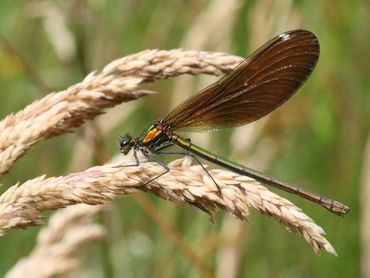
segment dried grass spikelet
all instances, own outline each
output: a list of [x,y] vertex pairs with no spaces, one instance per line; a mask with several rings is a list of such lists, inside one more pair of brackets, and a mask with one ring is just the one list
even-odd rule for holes
[[97,212],[101,211],[102,206],[75,205],[67,208],[58,212],[51,217],[48,226],[41,230],[38,235],[36,245],[30,255],[18,261],[6,275],[7,278],[32,277],[53,277],[63,275],[67,275],[79,267],[81,261],[80,254],[86,245],[104,236],[105,232],[104,228],[98,224],[91,223]]
[[302,236],[313,248],[317,254],[322,249],[336,256],[335,250],[324,236],[324,231],[310,218],[289,201],[271,192],[254,180],[229,171],[221,170],[208,170],[219,185],[222,191],[222,196],[218,195],[217,188],[210,178],[199,165],[190,165],[184,160],[176,160],[170,164],[171,171],[145,186],[141,186],[147,181],[163,172],[163,168],[157,164],[149,162],[142,162],[138,167],[121,167],[130,163],[125,159],[118,162],[91,168],[83,172],[71,174],[63,177],[51,178],[40,177],[9,188],[0,198],[0,233],[4,234],[11,228],[25,228],[31,225],[37,225],[41,223],[43,211],[53,210],[73,204],[82,203],[93,205],[100,204],[116,195],[130,194],[139,190],[147,191],[178,204],[188,203],[204,210],[212,212],[217,208],[227,211],[242,220],[247,220],[249,213],[249,207],[253,207],[263,214],[274,218],[289,230]]
[[139,84],[157,79],[173,77],[182,74],[219,74],[235,67],[243,59],[222,53],[212,53],[197,51],[188,51],[174,50],[170,51],[148,50],[116,60],[106,66],[100,73],[94,72],[89,75],[81,82],[72,86],[61,92],[49,94],[42,99],[34,102],[18,113],[10,115],[0,122],[0,176],[8,171],[17,159],[24,155],[31,146],[41,140],[62,134],[82,124],[85,120],[90,119],[103,112],[104,108],[111,107],[123,102],[133,100],[149,93],[144,91],[132,92]]

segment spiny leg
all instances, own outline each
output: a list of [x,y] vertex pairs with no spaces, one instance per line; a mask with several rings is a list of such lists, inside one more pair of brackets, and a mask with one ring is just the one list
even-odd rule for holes
[[135,164],[129,164],[125,165],[115,166],[115,168],[124,167],[136,167],[140,165],[140,162],[137,155],[137,150],[135,149],[133,150],[134,154],[133,155],[135,160]]
[[[169,172],[169,167],[160,161],[150,156],[145,152],[141,150],[140,150],[141,152],[145,157],[148,160],[156,163],[163,167],[165,170],[164,172],[146,182],[146,183],[142,185],[143,187],[145,186],[156,179]],[[137,155],[137,150],[134,150],[134,154],[133,155],[135,160],[135,164],[125,165],[119,166],[115,166],[118,167],[133,167],[141,165]]]
[[212,180],[216,186],[218,190],[218,194],[221,196],[222,193],[220,188],[219,186],[212,176],[208,171],[203,165],[199,159],[194,154],[186,152],[167,152],[159,151],[163,149],[164,148],[160,148],[156,150],[151,151],[156,154],[161,154],[178,155],[182,155],[189,156],[196,160],[196,161],[202,168]]
[[[180,152],[166,152],[160,151],[174,145],[174,143],[173,142],[169,142],[169,143],[158,148],[154,150],[152,150],[153,153],[158,154],[177,154],[184,155],[192,157],[200,164],[203,169],[211,178],[216,185],[218,189],[218,193],[221,194],[220,188],[213,178],[202,164],[197,157],[190,153]],[[213,224],[215,223],[214,216],[211,211],[201,204],[195,202],[189,201],[185,201],[189,204],[196,207],[201,210],[208,214],[210,218],[210,220]],[[150,159],[155,159],[151,157],[150,157]]]
[[164,172],[151,179],[144,184],[142,185],[145,186],[151,182],[157,179],[170,171],[169,167],[162,162],[152,157],[146,153],[144,152],[142,152],[146,159],[148,160],[156,163],[163,167],[165,170]]

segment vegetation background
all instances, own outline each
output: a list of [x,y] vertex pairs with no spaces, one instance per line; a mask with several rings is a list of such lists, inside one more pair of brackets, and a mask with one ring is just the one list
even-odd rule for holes
[[[107,229],[107,237],[86,247],[81,269],[93,277],[201,277],[201,273],[184,254],[184,250],[173,242],[160,222],[147,211],[153,211],[172,226],[194,251],[198,253],[219,276],[226,272],[228,277],[357,277],[369,277],[370,241],[366,236],[370,212],[367,203],[370,198],[370,136],[369,58],[370,42],[370,2],[357,0],[349,1],[273,1],[269,0],[255,1],[230,0],[204,1],[146,1],[138,0],[126,1],[82,0],[66,1],[5,1],[0,1],[0,118],[17,111],[51,91],[58,91],[80,81],[91,71],[101,68],[114,59],[146,49],[170,49],[177,48],[227,52],[235,55],[246,56],[273,36],[287,30],[298,28],[308,29],[318,36],[321,46],[321,55],[318,65],[309,80],[294,98],[267,118],[251,126],[209,134],[197,134],[191,137],[194,142],[217,153],[293,183],[298,183],[311,190],[343,202],[351,207],[351,213],[343,218],[334,216],[317,206],[295,197],[285,195],[322,226],[339,254],[337,258],[324,253],[317,257],[302,239],[286,232],[274,221],[252,211],[251,223],[242,223],[223,212],[218,212],[215,226],[210,223],[207,215],[191,207],[179,207],[158,198],[141,193],[142,198],[125,197],[116,201],[109,212],[102,213],[99,220]],[[116,136],[126,132],[137,134],[151,121],[163,116],[181,101],[216,79],[208,76],[183,76],[149,84],[142,87],[159,93],[155,95],[119,105],[72,133],[40,142],[2,178],[1,192],[18,181],[22,182],[41,175],[56,176],[82,170],[108,159],[118,153]],[[0,238],[0,276],[4,275],[18,260],[31,252],[40,227],[23,230],[15,230]]]

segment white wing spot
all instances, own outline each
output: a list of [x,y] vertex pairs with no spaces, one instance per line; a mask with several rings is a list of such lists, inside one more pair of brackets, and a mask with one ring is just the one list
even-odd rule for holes
[[290,36],[290,34],[282,33],[284,34],[280,34],[279,37],[280,37],[284,40],[288,40]]

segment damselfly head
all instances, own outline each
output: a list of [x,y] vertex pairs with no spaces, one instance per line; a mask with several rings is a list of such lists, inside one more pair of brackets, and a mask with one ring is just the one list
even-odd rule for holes
[[125,155],[129,154],[128,153],[132,148],[134,144],[134,141],[131,135],[129,134],[125,134],[124,136],[120,136],[120,151]]

